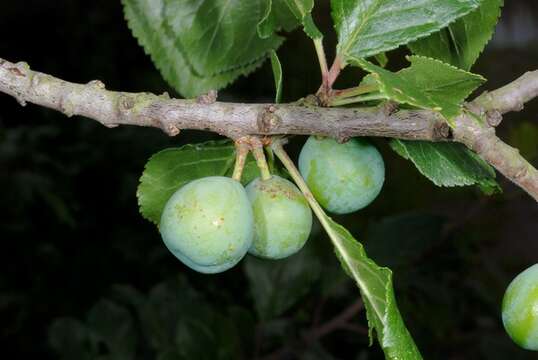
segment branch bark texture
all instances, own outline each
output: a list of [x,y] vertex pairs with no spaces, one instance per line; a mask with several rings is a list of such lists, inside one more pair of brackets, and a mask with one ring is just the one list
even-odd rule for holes
[[158,96],[150,93],[132,93],[109,91],[101,81],[92,81],[87,84],[74,84],[30,69],[26,63],[13,63],[0,59],[0,91],[16,98],[21,104],[32,103],[60,111],[68,116],[79,115],[96,120],[109,127],[121,125],[130,125],[158,127],[170,135],[177,135],[182,129],[210,130],[233,139],[237,139],[247,135],[274,135],[287,134],[306,135],[313,134],[332,137],[343,140],[355,136],[378,136],[417,140],[440,140],[449,136],[448,128],[441,117],[428,111],[400,111],[396,113],[388,113],[386,107],[376,107],[356,109],[333,109],[293,104],[244,104],[171,99],[167,94]]
[[208,97],[191,100],[171,99],[168,94],[132,93],[107,90],[101,81],[95,80],[85,84],[75,84],[32,70],[25,62],[13,63],[0,58],[0,92],[13,96],[22,106],[29,102],[59,111],[69,116],[79,115],[96,120],[108,127],[115,127],[119,125],[133,125],[159,128],[171,136],[177,135],[183,129],[207,130],[235,139],[250,135],[268,136],[275,135],[318,135],[332,137],[342,141],[355,136],[387,137],[407,140],[450,141],[460,142],[476,152],[499,171],[538,201],[538,171],[520,155],[518,151],[501,141],[495,134],[495,127],[502,121],[502,115],[508,112],[521,110],[525,103],[538,96],[538,71],[530,72],[504,87],[482,95],[468,105],[468,109],[479,117],[467,113],[457,118],[455,128],[450,130],[445,120],[436,112],[425,110],[396,110],[391,106],[364,107],[358,108],[326,108],[304,104],[250,104],[207,101]]
[[538,96],[538,70],[525,73],[524,75],[511,83],[503,87],[491,92],[486,92],[474,101],[483,107],[487,111],[497,111],[502,114],[510,112],[522,110],[525,104]]

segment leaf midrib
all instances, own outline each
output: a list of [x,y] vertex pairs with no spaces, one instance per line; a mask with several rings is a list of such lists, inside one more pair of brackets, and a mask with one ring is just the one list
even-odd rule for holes
[[[358,284],[361,290],[368,299],[371,304],[373,309],[380,321],[384,324],[384,311],[382,311],[373,299],[374,298],[380,299],[381,302],[385,302],[385,300],[380,298],[376,295],[371,294],[367,285],[363,282],[360,275],[357,271],[353,264],[353,259],[350,258],[342,242],[340,235],[335,232],[332,225],[327,221],[327,217],[328,216],[324,215],[321,220],[328,234],[333,240],[336,247],[344,259],[349,268]],[[382,280],[383,287],[385,287],[383,283]]]
[[227,9],[230,4],[231,0],[227,0],[227,1],[224,6],[223,6],[221,15],[215,25],[213,33],[208,45],[206,48],[205,52],[205,56],[206,58],[209,51],[212,47],[221,23],[225,16]]
[[[343,54],[346,55],[348,51],[351,46],[356,40],[356,39],[359,34],[363,29],[373,12],[379,9],[380,5],[381,5],[379,0],[378,0],[375,5],[373,5],[369,8],[365,14],[365,16],[361,19],[361,23],[357,28],[355,31],[353,31],[351,36],[343,50]],[[343,4],[342,6],[342,11],[343,9]]]

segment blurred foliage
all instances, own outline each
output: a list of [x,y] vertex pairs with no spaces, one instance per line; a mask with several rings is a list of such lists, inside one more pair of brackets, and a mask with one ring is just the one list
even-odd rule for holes
[[[79,359],[250,359],[286,349],[280,359],[383,359],[378,347],[368,347],[368,336],[357,332],[367,324],[363,313],[352,320],[348,328],[336,330],[320,339],[304,340],[309,331],[329,322],[357,299],[357,290],[340,269],[328,240],[317,225],[304,251],[286,260],[273,262],[248,257],[240,266],[223,274],[210,276],[192,273],[168,253],[153,225],[139,216],[135,192],[145,163],[150,156],[161,149],[218,138],[211,134],[187,131],[172,140],[155,129],[123,127],[110,130],[84,118],[69,118],[36,106],[20,107],[13,99],[0,95],[0,304],[0,358]],[[427,359],[533,359],[536,355],[516,348],[504,333],[500,318],[500,301],[505,288],[514,276],[537,260],[537,205],[519,190],[502,181],[504,193],[487,198],[474,189],[437,189],[409,163],[392,153],[384,139],[374,139],[387,161],[387,179],[383,192],[373,205],[358,213],[336,219],[351,231],[376,261],[393,268],[397,297],[405,321]],[[126,28],[119,2],[100,0],[89,2],[62,0],[51,2],[28,0],[2,4],[0,28],[6,34],[0,43],[0,56],[11,61],[27,60],[33,68],[78,82],[101,78],[110,89],[162,92],[170,90]],[[522,10],[538,23],[538,5],[532,1],[507,2],[498,42],[493,42],[473,70],[491,80],[486,87],[492,90],[538,65],[538,48],[510,40]],[[283,101],[293,100],[317,90],[320,82],[313,46],[296,31],[278,52],[283,68]],[[500,135],[536,164],[538,152],[537,116],[538,104],[534,101],[523,113],[510,115],[499,129]],[[273,101],[274,81],[269,62],[261,70],[218,94],[222,101]],[[335,41],[324,0],[313,13],[329,44]],[[356,80],[357,70],[346,70],[337,85],[343,87]],[[288,147],[295,156],[304,139],[297,136]],[[391,70],[404,66],[393,54],[388,54]],[[536,42],[536,25],[528,36]]]
[[[321,312],[321,322],[328,320],[354,301],[355,287],[342,273],[324,236],[316,236],[296,255],[285,260],[271,261],[247,257],[242,266],[244,274],[237,270],[232,276],[236,278],[246,276],[248,282],[241,284],[241,290],[221,286],[220,282],[233,281],[232,277],[195,275],[188,271],[166,278],[145,293],[130,284],[114,285],[79,318],[61,317],[54,320],[48,329],[48,343],[62,359],[250,359],[284,347],[291,349],[288,358],[327,359],[349,358],[355,354],[357,359],[383,359],[377,348],[367,348],[367,337],[345,329],[339,330],[325,342],[308,342],[307,333],[321,325],[313,314]],[[474,254],[482,246],[471,236],[461,236],[444,217],[415,213],[409,213],[381,219],[369,226],[366,247],[372,257],[395,270],[398,298],[407,323],[425,352],[431,359],[446,359],[449,353],[453,358],[490,359],[499,351],[526,359],[531,359],[511,344],[500,328],[498,309],[504,284],[491,275],[490,271],[474,272],[474,280],[468,277],[482,260]],[[366,320],[362,316],[349,322],[366,330]],[[394,239],[399,243],[395,250]]]

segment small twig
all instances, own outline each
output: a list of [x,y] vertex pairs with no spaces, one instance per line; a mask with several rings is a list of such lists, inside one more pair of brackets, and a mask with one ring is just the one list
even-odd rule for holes
[[[344,108],[326,108],[293,104],[253,104],[221,103],[201,104],[194,100],[182,100],[172,99],[166,94],[158,96],[150,93],[131,93],[108,91],[101,81],[92,81],[87,84],[74,84],[31,70],[26,63],[12,63],[0,58],[0,91],[14,97],[23,105],[29,102],[60,111],[68,116],[81,115],[98,121],[108,127],[115,127],[122,124],[160,128],[171,136],[178,135],[182,129],[208,130],[235,139],[251,135],[260,136],[283,135],[317,135],[330,137],[340,140],[358,136],[372,136],[412,140],[443,141],[452,140],[462,143],[474,151],[509,179],[538,201],[538,171],[513,148],[504,143],[495,135],[494,126],[499,124],[503,113],[522,109],[524,103],[538,96],[538,71],[530,72],[505,87],[484,95],[467,105],[472,113],[467,112],[455,120],[453,130],[449,133],[446,121],[437,112],[426,110],[403,110],[387,113],[376,107]],[[341,70],[341,60],[337,57],[329,71],[328,82],[331,87]],[[485,119],[484,124],[480,124],[474,119],[477,114]]]
[[507,85],[491,92],[486,92],[476,99],[474,102],[481,106],[486,111],[497,111],[501,114],[517,111],[521,111],[526,103],[535,98],[538,97],[538,70],[526,73],[519,78]]
[[293,348],[304,348],[332,333],[337,330],[342,330],[351,331],[363,335],[368,334],[368,329],[356,324],[350,323],[351,320],[361,312],[364,308],[362,301],[359,299],[346,308],[339,314],[320,326],[315,326],[313,327],[302,335],[302,341],[294,344],[288,344],[263,357],[262,360],[278,360],[289,354],[293,353]]
[[320,320],[322,315],[323,309],[327,300],[325,297],[322,297],[318,302],[318,303],[315,309],[312,320],[312,325],[315,326],[319,324]]
[[447,128],[445,121],[437,114],[430,111],[418,110],[404,110],[389,116],[380,113],[376,107],[369,107],[357,109],[336,108],[332,109],[292,104],[248,104],[215,102],[207,105],[193,100],[170,99],[166,94],[159,96],[148,93],[129,93],[106,90],[103,83],[94,81],[87,84],[78,84],[67,82],[49,75],[33,71],[24,63],[16,64],[0,59],[0,91],[14,97],[22,104],[29,102],[59,111],[69,116],[80,115],[97,121],[108,127],[124,125],[146,126],[159,128],[171,135],[177,135],[182,129],[190,129],[211,131],[235,139],[250,135],[317,135],[335,138],[347,138],[355,136],[377,136],[404,139],[427,140],[433,141],[446,140],[448,133],[439,130]]
[[362,336],[366,336],[369,334],[369,330],[366,327],[354,324],[347,323],[340,325],[340,329],[345,330],[352,332],[354,332]]
[[341,70],[341,65],[342,63],[340,57],[337,56],[334,61],[331,67],[326,74],[322,79],[322,83],[316,94],[319,100],[324,106],[328,104],[333,92],[332,87],[339,75]]
[[342,59],[337,55],[329,71],[328,81],[328,85],[329,89],[331,89],[339,75],[342,69]]
[[[495,129],[488,120],[488,113],[484,107],[483,98],[479,98],[467,105],[475,113],[485,113],[484,121],[478,121],[469,115],[463,115],[455,119],[453,131],[454,140],[463,144],[475,152],[507,178],[524,190],[538,202],[538,170],[525,159],[521,155],[518,150],[505,143],[496,136]],[[524,86],[521,79],[526,79],[526,81],[535,81],[532,77],[525,76],[515,81],[518,83],[517,89],[527,89],[533,86]],[[501,105],[497,112],[503,112],[501,108],[505,105]],[[528,95],[528,92],[525,90],[522,92]]]
[[338,329],[341,329],[347,325],[349,321],[361,312],[364,308],[363,302],[359,299],[345,309],[338,315],[327,322],[313,329],[305,334],[302,338],[308,343],[312,343]]

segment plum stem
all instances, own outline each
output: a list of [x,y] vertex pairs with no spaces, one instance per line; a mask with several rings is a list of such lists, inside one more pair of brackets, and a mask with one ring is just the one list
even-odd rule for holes
[[284,166],[288,171],[290,175],[301,191],[310,205],[313,211],[320,220],[321,222],[326,217],[325,213],[317,201],[297,168],[283,147],[283,139],[275,139],[272,143],[272,148],[274,152]]
[[236,158],[232,178],[237,181],[241,180],[242,175],[249,149],[248,145],[243,142],[239,141],[235,143],[236,153]]
[[262,146],[258,146],[254,145],[252,147],[252,152],[255,159],[257,163],[258,168],[260,169],[261,175],[262,180],[265,181],[271,179],[271,175],[265,155],[264,151]]
[[[247,104],[200,101],[171,99],[168,94],[132,93],[108,91],[101,81],[92,81],[87,84],[76,84],[34,71],[25,62],[13,63],[0,58],[0,91],[17,99],[21,105],[32,103],[61,112],[68,116],[79,115],[96,120],[108,127],[123,125],[147,126],[160,128],[171,136],[177,136],[182,129],[193,129],[211,131],[235,139],[252,135],[261,136],[284,135],[322,135],[340,139],[356,136],[374,136],[407,140],[450,141],[461,143],[474,152],[538,201],[538,170],[515,149],[496,136],[495,127],[499,125],[505,113],[522,110],[525,104],[538,96],[538,70],[529,72],[502,88],[485,93],[476,99],[463,105],[467,110],[455,119],[450,130],[446,120],[436,111],[431,110],[401,109],[397,111],[385,111],[378,106],[343,108],[328,108],[308,105],[327,105],[326,101],[331,94],[332,84],[346,64],[338,54],[328,73],[327,86],[321,88],[314,101],[306,99],[302,102],[286,104]],[[485,118],[483,124],[472,120],[478,117]]]

